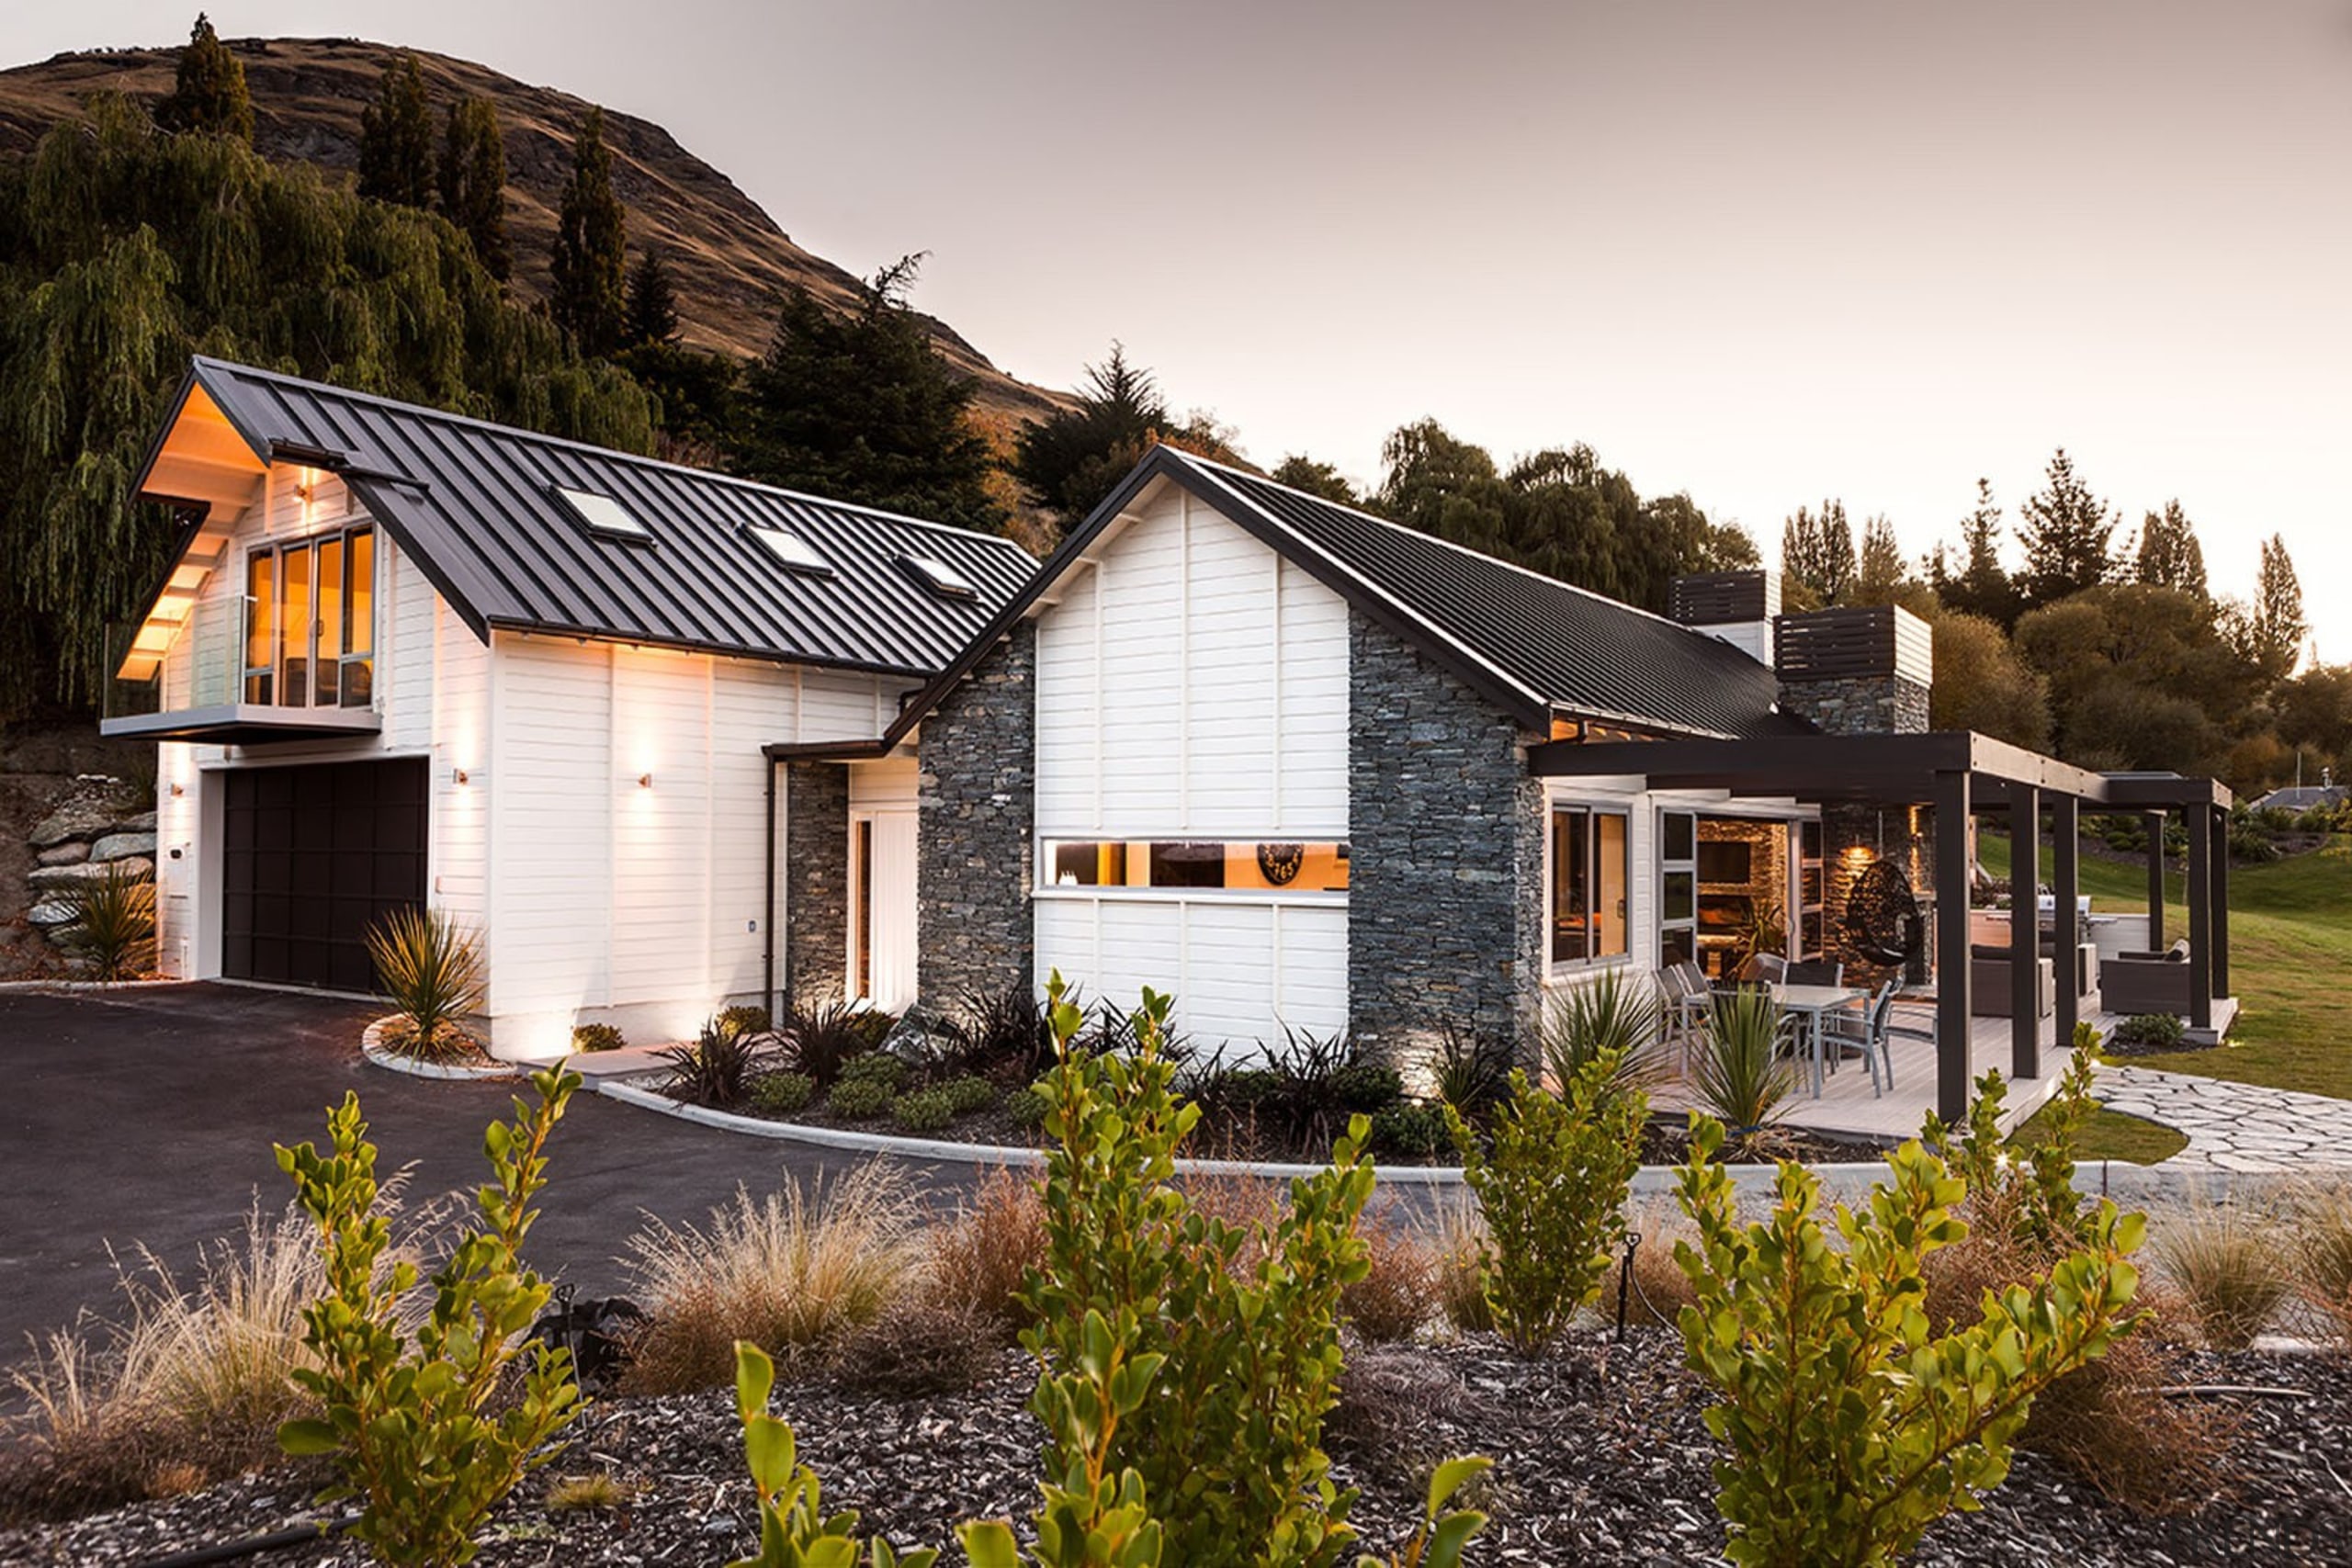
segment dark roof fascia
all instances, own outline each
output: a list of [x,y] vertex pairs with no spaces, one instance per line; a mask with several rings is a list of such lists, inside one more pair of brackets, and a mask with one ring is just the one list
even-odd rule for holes
[[414,561],[426,579],[481,643],[489,645],[492,624],[458,583],[446,563],[438,560],[419,543],[419,532],[404,515],[404,505],[390,499],[391,482],[346,471],[344,483],[365,503],[368,516],[390,534],[403,553]]
[[2108,802],[2115,807],[2140,809],[2177,809],[2196,806],[2210,806],[2226,810],[2236,802],[2233,793],[2217,779],[2135,775],[2109,776],[2105,780]]
[[882,739],[801,742],[771,742],[762,748],[768,761],[849,761],[876,760],[888,756],[896,745],[886,737]]
[[1504,679],[1433,628],[1407,613],[1302,537],[1220,481],[1212,469],[1190,461],[1173,446],[1157,445],[1039,570],[1027,584],[971,641],[947,670],[915,696],[884,737],[892,745],[906,735],[1011,631],[1119,517],[1148,484],[1163,477],[1182,486],[1396,635],[1411,643],[1494,702],[1524,728],[1548,731],[1552,705]]

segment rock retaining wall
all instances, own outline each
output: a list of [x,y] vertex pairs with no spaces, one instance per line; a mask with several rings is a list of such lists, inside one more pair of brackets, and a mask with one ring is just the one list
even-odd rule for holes
[[62,950],[64,931],[74,917],[71,896],[76,888],[121,874],[141,882],[153,881],[157,816],[153,808],[126,810],[123,784],[111,778],[89,776],[79,780],[26,837],[34,863],[24,877],[28,901],[25,918],[53,947]]

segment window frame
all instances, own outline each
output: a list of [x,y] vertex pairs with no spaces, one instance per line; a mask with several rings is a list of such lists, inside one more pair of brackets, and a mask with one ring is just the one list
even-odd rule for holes
[[[239,602],[239,701],[249,705],[302,710],[373,708],[374,670],[379,629],[376,619],[380,600],[379,530],[371,518],[306,534],[246,546]],[[299,644],[289,634],[287,557],[301,558],[306,628]],[[250,662],[256,628],[255,567],[268,561],[268,619],[263,629],[270,663],[257,666]],[[337,564],[335,626],[331,639],[322,611],[321,570],[331,553]],[[356,541],[366,537],[366,608],[364,616],[354,615]],[[289,658],[302,660],[304,702],[288,702]],[[322,661],[334,665],[333,700],[322,701],[317,673]],[[354,701],[353,672],[367,670],[363,694]]]
[[1258,905],[1261,904],[1345,906],[1351,889],[1132,885],[1125,883],[1061,883],[1057,880],[1056,852],[1080,846],[1117,845],[1122,850],[1122,863],[1139,846],[1148,851],[1152,845],[1261,845],[1271,843],[1294,843],[1310,847],[1335,846],[1352,880],[1351,845],[1344,835],[1313,835],[1297,832],[1209,835],[1197,830],[1138,833],[1091,830],[1076,833],[1036,833],[1034,838],[1032,897],[1046,898],[1172,903],[1193,902]]
[[[1544,882],[1541,890],[1545,974],[1549,976],[1570,976],[1633,964],[1635,857],[1632,801],[1555,796],[1545,802]],[[1618,823],[1623,859],[1619,869],[1620,913],[1616,920],[1621,946],[1616,952],[1564,957],[1558,955],[1561,829],[1561,817],[1581,818],[1586,873],[1580,909],[1588,948],[1591,943],[1602,880],[1600,858],[1600,824],[1605,818]]]

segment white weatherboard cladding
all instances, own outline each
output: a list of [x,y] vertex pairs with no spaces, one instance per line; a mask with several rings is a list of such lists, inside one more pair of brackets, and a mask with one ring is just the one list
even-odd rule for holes
[[[1138,505],[1130,523],[1066,580],[1038,622],[1036,823],[1041,839],[1346,840],[1348,800],[1348,613],[1345,601],[1206,503],[1170,485]],[[1038,977],[1057,968],[1091,993],[1130,1004],[1143,985],[1175,993],[1179,1027],[1204,1045],[1247,1046],[1282,1038],[1284,1026],[1326,1034],[1347,1026],[1345,900],[1157,893],[1071,896],[1046,888],[1035,899]]]
[[719,1005],[761,990],[771,913],[763,909],[767,741],[871,736],[876,678],[647,649],[502,635],[497,641],[500,729],[492,796],[497,807],[491,1011],[499,1055],[539,1057],[563,1049],[576,1014],[613,1016],[639,1042],[686,1037]]

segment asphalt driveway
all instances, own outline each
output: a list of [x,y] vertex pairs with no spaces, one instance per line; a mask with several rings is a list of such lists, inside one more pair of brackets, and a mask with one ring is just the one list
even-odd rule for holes
[[[514,1086],[421,1080],[365,1065],[356,1053],[358,1032],[379,1009],[342,1000],[234,987],[192,985],[73,996],[0,993],[0,1363],[14,1359],[25,1336],[112,1305],[115,1273],[106,1247],[144,1243],[177,1269],[190,1266],[202,1245],[240,1232],[256,1193],[273,1213],[290,1193],[271,1145],[324,1140],[324,1110],[356,1089],[379,1148],[379,1172],[415,1161],[414,1196],[473,1187],[485,1174],[480,1142],[486,1122],[506,1112]],[[787,1169],[805,1181],[856,1163],[859,1157],[710,1130],[582,1092],[574,1100],[550,1146],[550,1181],[530,1244],[532,1264],[594,1294],[627,1285],[616,1258],[645,1210],[675,1220],[698,1220],[743,1183],[757,1192],[774,1188]],[[922,1173],[944,1202],[974,1177],[969,1168],[946,1166]]]

